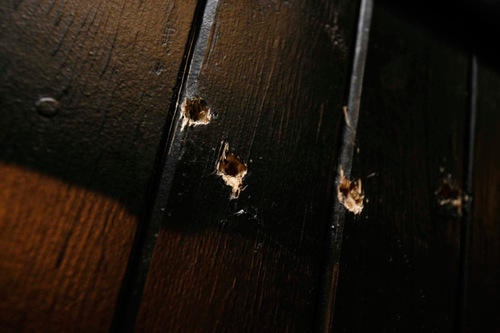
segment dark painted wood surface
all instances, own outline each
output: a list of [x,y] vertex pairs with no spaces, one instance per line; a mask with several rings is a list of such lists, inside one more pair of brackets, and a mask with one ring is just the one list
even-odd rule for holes
[[358,150],[354,157],[352,175],[362,179],[366,197],[365,209],[359,217],[346,216],[334,321],[334,331],[399,332],[426,331],[450,332],[453,328],[459,275],[460,213],[457,208],[448,205],[440,206],[436,192],[447,179],[458,189],[462,188],[464,148],[468,102],[467,98],[468,58],[461,50],[436,37],[432,32],[389,8],[376,3],[371,31],[356,142]]
[[108,331],[120,285],[127,263],[138,221],[143,211],[145,196],[179,72],[196,1],[3,1],[0,5],[0,162],[0,331]]
[[[183,143],[163,226],[159,233],[145,290],[138,322],[138,331],[236,331],[307,331],[312,329],[318,289],[320,267],[334,183],[339,128],[343,118],[342,108],[346,95],[345,88],[349,71],[349,52],[356,14],[356,3],[344,1],[249,2],[251,1],[220,1],[194,94],[204,98],[218,117],[208,125],[189,128]],[[231,189],[214,173],[222,140],[228,141],[230,150],[241,157],[248,165],[248,175],[244,180],[245,189],[237,200],[230,200]]]
[[[346,103],[358,4],[343,0],[303,1],[219,1],[208,35],[200,34],[201,54],[192,61],[196,5],[200,10],[206,1],[30,1],[7,1],[0,5],[0,331],[108,331],[139,222],[159,218],[162,226],[159,232],[136,246],[155,249],[138,319],[138,331],[310,331],[319,308],[319,289],[325,250],[325,237],[335,196],[336,159],[341,146],[342,108]],[[367,200],[361,216],[347,215],[333,328],[340,331],[451,331],[460,294],[459,273],[460,222],[467,211],[440,202],[466,186],[465,147],[468,105],[468,59],[465,52],[448,41],[468,45],[469,29],[463,24],[462,9],[449,11],[454,24],[441,24],[449,8],[442,4],[429,13],[425,4],[408,20],[400,7],[395,13],[379,2],[373,24],[352,176],[362,178]],[[498,161],[498,92],[500,77],[497,70],[484,66],[480,69],[474,205],[465,323],[467,331],[496,332],[500,326],[499,287]],[[205,99],[216,116],[209,125],[169,132],[178,93]],[[249,166],[240,197],[230,201],[231,190],[215,172],[222,141]],[[153,178],[169,204],[161,206],[150,179],[170,134],[177,138],[179,148],[170,164],[160,165],[171,178],[172,188]],[[474,41],[479,54],[493,60],[490,43]],[[128,314],[135,318],[137,304],[132,304]],[[121,292],[134,294],[127,283]],[[488,37],[496,34],[478,25]]]
[[[145,3],[122,1],[11,1],[2,3],[0,42],[0,81],[1,85],[0,142],[0,159],[6,162],[24,165],[104,193],[121,200],[136,213],[142,204],[141,199],[150,176],[172,96],[196,1],[178,3],[159,1]],[[56,116],[46,117],[36,112],[44,107],[41,98],[54,98],[60,107]]]
[[492,65],[480,64],[478,75],[477,126],[474,167],[474,211],[471,229],[471,245],[469,261],[469,278],[465,319],[467,332],[500,332],[500,197],[500,94],[500,71],[498,64]]

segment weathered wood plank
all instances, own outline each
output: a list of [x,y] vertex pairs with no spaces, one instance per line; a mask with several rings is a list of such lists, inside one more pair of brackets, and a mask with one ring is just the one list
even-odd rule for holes
[[[356,134],[363,86],[364,72],[368,51],[371,22],[374,4],[372,0],[362,0],[360,4],[353,55],[352,69],[350,74],[349,93],[347,106],[344,110],[344,124],[342,130],[342,136],[337,165],[337,173],[335,181],[339,194],[332,199],[332,211],[329,223],[329,229],[326,235],[325,259],[323,261],[323,270],[320,285],[320,296],[316,314],[316,323],[315,331],[322,332],[331,332],[333,328],[333,319],[335,304],[335,295],[338,284],[338,277],[345,216],[348,211],[357,214],[361,213],[363,205],[363,191],[351,192],[351,185],[358,184],[350,181],[354,154],[356,147]],[[357,193],[357,201],[354,201],[355,205],[349,204],[342,198],[349,193]]]
[[500,328],[500,225],[498,217],[500,216],[500,174],[499,170],[500,162],[500,115],[499,111],[500,99],[498,92],[500,88],[500,77],[498,64],[483,64],[479,66],[478,76],[477,123],[474,168],[474,182],[473,199],[474,211],[471,228],[471,243],[468,270],[468,289],[466,300],[465,327],[467,332],[498,332]]
[[443,202],[454,192],[442,185],[447,180],[453,188],[462,189],[463,170],[465,119],[468,109],[467,91],[468,61],[467,55],[417,23],[377,2],[374,11],[357,134],[357,151],[353,163],[352,177],[361,177],[366,196],[365,209],[359,217],[347,216],[345,226],[334,321],[334,331],[435,331],[446,332],[452,330],[457,299],[460,235],[460,213],[458,207]]
[[[202,65],[199,77],[188,81],[186,92],[189,97],[203,97],[218,116],[208,124],[186,129],[168,203],[164,225],[160,230],[143,298],[137,326],[139,331],[234,331],[240,329],[251,331],[308,331],[312,329],[325,239],[334,184],[339,128],[343,118],[342,108],[346,98],[345,89],[349,72],[349,49],[355,24],[356,4],[348,1],[301,1],[253,2],[241,1],[219,1],[205,55],[197,65]],[[231,190],[215,172],[222,140],[229,142],[229,150],[240,156],[248,166],[248,173],[243,182],[245,187],[237,200],[230,200]]]
[[0,227],[3,231],[0,235],[1,271],[0,328],[15,331],[107,331],[109,326],[137,224],[144,211],[145,197],[176,84],[195,7],[197,1],[87,1],[5,1],[0,4],[0,169],[1,176]]

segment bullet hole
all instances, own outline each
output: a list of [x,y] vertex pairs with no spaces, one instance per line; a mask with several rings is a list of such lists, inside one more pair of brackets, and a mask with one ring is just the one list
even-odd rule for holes
[[191,126],[204,125],[208,124],[212,118],[212,114],[210,110],[207,105],[206,101],[201,98],[197,97],[192,99],[185,99],[181,107],[181,115],[182,123],[181,132],[187,126]]
[[456,212],[456,213],[461,214],[462,208],[463,199],[468,199],[462,195],[462,190],[456,186],[449,173],[448,176],[442,180],[441,186],[436,190],[435,194],[437,198],[437,201],[440,206],[445,206],[449,208],[453,208]]
[[243,185],[243,179],[247,173],[248,167],[241,158],[237,156],[233,153],[228,153],[229,149],[229,144],[223,141],[221,144],[220,155],[216,165],[216,169],[217,175],[222,177],[226,184],[228,186],[232,187],[232,193],[230,199],[237,199],[239,196],[241,191],[244,190]]
[[338,199],[341,204],[343,204],[346,209],[356,214],[360,214],[363,208],[363,203],[364,195],[362,191],[362,184],[360,179],[356,182],[348,179],[344,177],[344,173],[342,168],[340,168],[340,183],[338,187]]
[[45,117],[52,117],[58,114],[60,107],[59,102],[53,98],[49,97],[43,97],[36,101],[35,104],[36,109],[39,114]]

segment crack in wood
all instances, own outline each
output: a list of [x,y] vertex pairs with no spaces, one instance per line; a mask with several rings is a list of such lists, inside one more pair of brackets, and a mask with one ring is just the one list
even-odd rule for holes
[[184,61],[180,68],[179,80],[176,86],[169,115],[165,128],[165,133],[160,146],[161,150],[156,175],[152,182],[152,187],[149,194],[151,206],[143,218],[143,223],[138,229],[133,249],[118,301],[111,330],[113,332],[123,332],[134,331],[142,295],[155,245],[158,233],[165,218],[165,207],[167,203],[176,167],[181,152],[183,133],[179,125],[181,121],[181,108],[180,101],[186,98],[193,98],[196,94],[197,82],[201,69],[202,61],[207,47],[209,36],[218,4],[218,0],[200,0],[195,11],[189,37],[186,45]]
[[352,212],[357,215],[360,214],[363,209],[363,201],[364,197],[362,189],[362,183],[360,178],[358,181],[352,181],[344,177],[343,170],[341,166],[340,173],[340,183],[338,187],[338,192],[337,196],[340,203],[348,210]]
[[[352,70],[350,78],[348,104],[344,110],[345,121],[338,161],[336,183],[340,185],[344,177],[349,178],[351,173],[352,163],[355,148],[356,130],[358,121],[364,71],[368,47],[368,43],[373,7],[373,0],[361,0],[355,45],[354,46],[354,57]],[[337,279],[344,222],[345,218],[345,208],[339,200],[333,200],[331,221],[328,232],[325,257],[323,268],[322,279],[317,310],[316,331],[323,332],[331,332]]]

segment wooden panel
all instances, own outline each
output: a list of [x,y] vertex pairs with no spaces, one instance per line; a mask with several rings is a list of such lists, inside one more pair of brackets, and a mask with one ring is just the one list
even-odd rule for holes
[[[168,2],[159,0],[145,3],[122,1],[30,1],[1,3],[2,32],[0,36],[0,110],[0,159],[32,167],[59,177],[100,191],[124,201],[134,211],[139,210],[145,185],[149,178],[175,85],[196,1]],[[54,98],[59,106],[57,115],[50,117],[43,116],[46,103],[41,98]]]
[[[352,177],[361,177],[367,203],[363,212],[358,218],[350,214],[346,217],[333,330],[348,332],[357,331],[394,332],[430,331],[449,332],[453,328],[459,275],[460,212],[458,208],[443,201],[453,197],[453,188],[462,189],[463,170],[465,119],[468,109],[467,95],[468,59],[462,52],[400,13],[375,3],[357,134],[357,150],[353,163]],[[443,181],[450,182],[450,188],[443,187]]]
[[3,1],[0,5],[0,157],[1,164],[0,235],[1,270],[0,331],[104,331],[108,330],[139,217],[143,214],[145,197],[182,62],[196,1],[103,1],[27,0],[23,1]]
[[500,162],[500,98],[498,94],[500,87],[500,74],[497,63],[493,67],[486,65],[480,66],[478,76],[477,129],[474,166],[474,212],[471,229],[472,230],[471,249],[469,261],[469,287],[466,306],[466,332],[498,332],[500,327],[500,222],[498,218],[500,214],[500,174],[499,170]]
[[[356,4],[351,1],[238,1],[219,1],[198,80],[189,80],[198,86],[192,94],[204,98],[218,117],[206,125],[189,128],[183,141],[166,213],[167,218],[159,233],[138,319],[138,331],[308,331],[312,329],[324,243],[332,197],[340,125],[343,120],[342,107],[346,98],[345,88],[349,69],[349,49],[355,24]],[[238,199],[230,200],[231,189],[214,173],[222,140],[229,142],[229,149],[248,164],[248,174],[244,179],[245,188]]]

